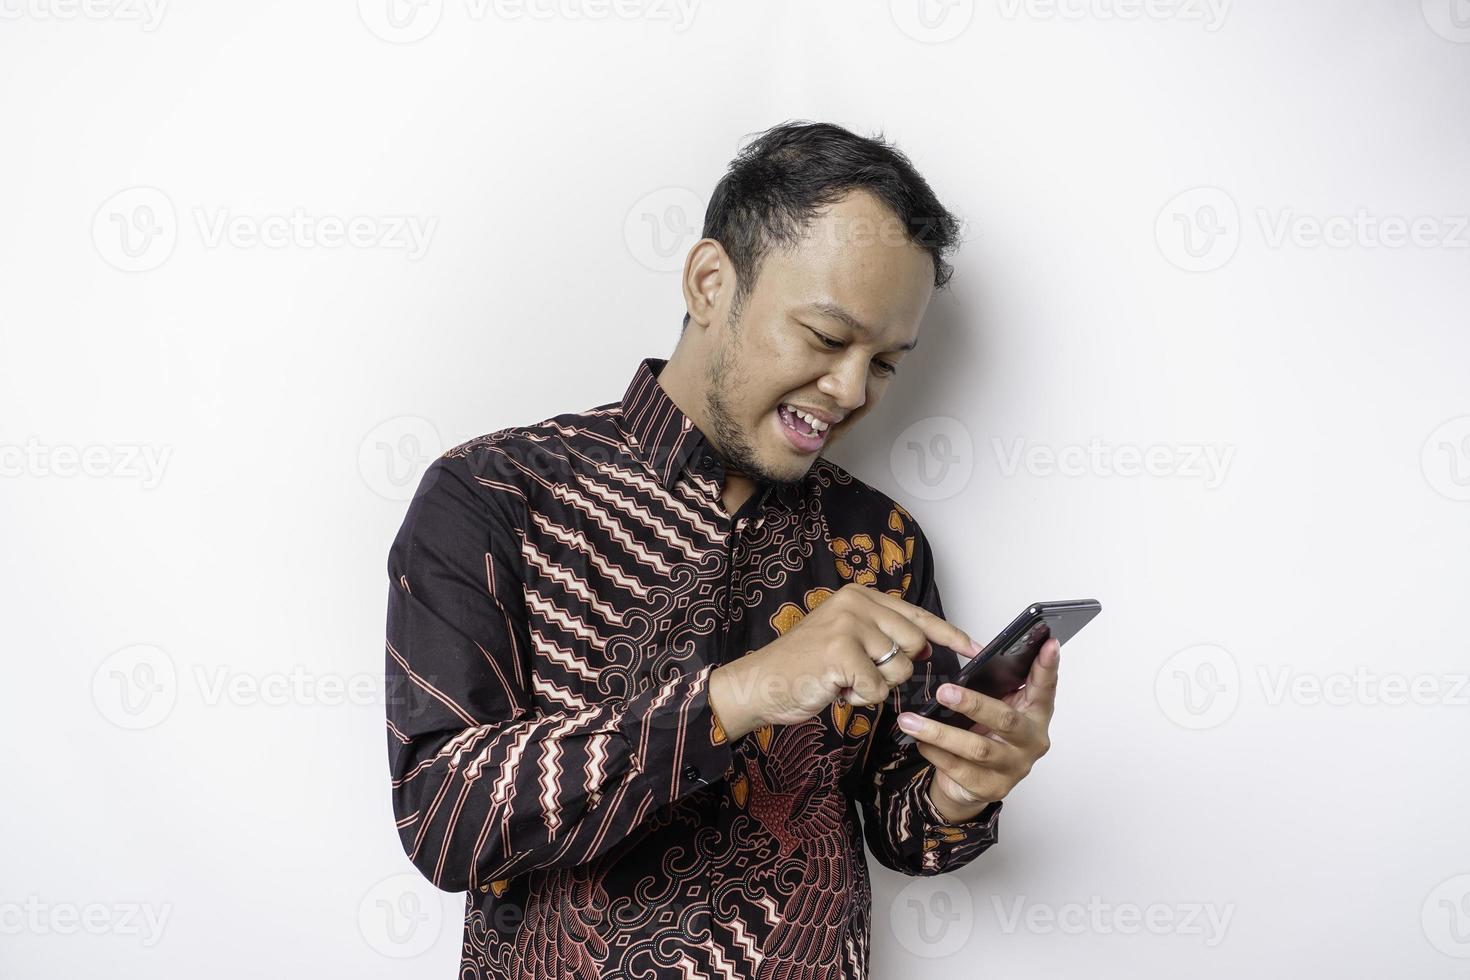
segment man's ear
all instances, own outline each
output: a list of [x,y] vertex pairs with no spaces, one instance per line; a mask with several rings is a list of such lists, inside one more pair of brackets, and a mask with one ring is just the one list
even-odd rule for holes
[[736,278],[732,262],[720,243],[713,239],[705,238],[696,243],[687,255],[683,273],[683,288],[686,308],[692,320],[707,326],[713,319],[722,301],[727,303],[735,288]]

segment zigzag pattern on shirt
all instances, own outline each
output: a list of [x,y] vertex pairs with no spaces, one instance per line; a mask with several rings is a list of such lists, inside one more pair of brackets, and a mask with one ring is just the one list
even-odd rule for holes
[[[598,671],[591,667],[584,658],[548,639],[538,628],[531,632],[537,652],[565,669],[569,673],[579,677],[590,683],[595,683],[598,678]],[[549,681],[542,680],[542,684],[550,684]]]
[[[583,643],[593,651],[601,654],[607,640],[595,631],[582,617],[569,612],[528,585],[525,589],[525,599],[529,610],[543,620],[544,625],[556,626]],[[573,660],[566,662],[571,665],[587,664],[586,658],[573,654]],[[532,634],[550,643],[539,630],[534,630]],[[557,650],[553,645],[545,650],[554,656]],[[596,677],[595,673],[590,673],[588,677]]]
[[623,616],[614,606],[595,593],[586,580],[559,564],[553,562],[538,549],[527,547],[523,552],[529,566],[539,571],[544,578],[560,586],[585,604],[607,624],[620,627],[624,624]]
[[[586,557],[588,562],[619,588],[627,591],[640,601],[646,597],[647,587],[638,579],[634,578],[606,560],[581,530],[573,530],[555,523],[540,513],[532,513],[531,520],[542,533],[568,547],[576,548]],[[522,547],[522,553],[535,550],[528,540]]]
[[636,488],[673,512],[683,525],[698,533],[706,543],[723,540],[723,532],[696,508],[691,506],[678,496],[672,494],[647,476],[611,463],[596,463],[596,468],[599,473],[610,479],[618,480],[627,485]]

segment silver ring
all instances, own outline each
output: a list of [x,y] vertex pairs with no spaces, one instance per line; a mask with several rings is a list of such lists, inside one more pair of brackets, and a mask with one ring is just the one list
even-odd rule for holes
[[893,639],[891,648],[881,657],[874,662],[876,666],[881,666],[886,663],[897,655],[899,651],[899,645],[897,641]]

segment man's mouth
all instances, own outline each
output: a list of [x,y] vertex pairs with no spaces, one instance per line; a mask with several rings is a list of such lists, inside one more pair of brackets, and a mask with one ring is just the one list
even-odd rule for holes
[[790,443],[801,453],[808,454],[820,450],[826,441],[830,426],[819,418],[795,406],[783,403],[776,409],[777,420]]

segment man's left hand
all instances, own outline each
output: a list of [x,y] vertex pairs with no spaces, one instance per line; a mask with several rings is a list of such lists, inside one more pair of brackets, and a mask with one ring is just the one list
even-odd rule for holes
[[[1058,672],[1060,645],[1056,639],[1048,639],[1039,651],[1024,686],[999,700],[946,682],[939,688],[940,702],[976,724],[965,726],[921,719],[921,730],[911,732],[921,755],[934,764],[935,772],[930,785],[930,798],[936,809],[952,822],[961,822],[977,816],[989,803],[1004,798],[1050,748],[1048,729],[1054,710]],[[959,694],[955,705],[943,701],[949,691]],[[899,720],[916,717],[904,711]]]

